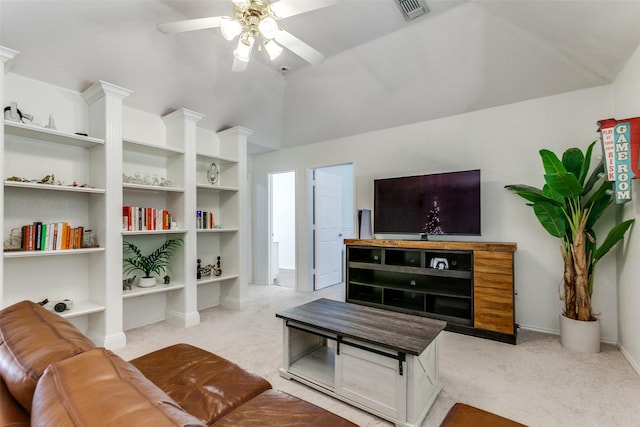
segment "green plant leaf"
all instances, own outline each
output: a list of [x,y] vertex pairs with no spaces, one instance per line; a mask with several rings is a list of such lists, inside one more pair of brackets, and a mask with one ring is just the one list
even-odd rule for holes
[[577,179],[579,183],[582,183],[581,178],[581,174],[583,167],[585,163],[585,157],[581,150],[577,148],[569,148],[563,153],[562,162],[567,172],[572,173]]
[[547,197],[549,199],[556,201],[558,205],[564,207],[565,205],[565,197],[556,191],[550,186],[547,184],[545,184],[542,191],[543,196]]
[[549,201],[548,197],[544,196],[541,190],[535,187],[524,185],[506,185],[505,188],[515,193],[521,197],[527,200],[532,202],[545,201]]
[[552,236],[560,238],[565,237],[567,226],[563,210],[554,203],[542,202],[534,203],[533,207],[535,214],[540,223]]
[[[595,139],[588,147],[582,163],[580,173],[579,171],[578,177],[580,184],[584,187],[586,177],[589,172],[591,162],[592,152],[596,143]],[[590,190],[585,190],[586,193]]]
[[544,176],[545,180],[551,189],[564,197],[576,197],[583,193],[583,189],[575,175],[569,172],[558,172],[560,173],[546,174]]
[[123,245],[126,253],[133,253],[133,256],[123,259],[125,266],[122,271],[127,274],[137,270],[144,272],[146,278],[152,273],[161,275],[171,270],[171,265],[169,261],[175,250],[183,243],[182,239],[170,239],[165,242],[148,256],[143,255],[140,249],[130,242],[123,241]]
[[601,246],[596,249],[593,255],[592,264],[594,265],[620,241],[624,236],[624,235],[631,225],[634,223],[635,219],[631,219],[622,222],[614,226],[609,232],[607,236]]
[[556,154],[549,150],[545,149],[541,149],[539,152],[542,160],[544,170],[546,174],[566,173],[567,171],[561,161]]
[[584,194],[589,193],[598,182],[599,180],[603,179],[604,175],[604,162],[602,159],[596,166],[590,175],[587,181],[584,185]]

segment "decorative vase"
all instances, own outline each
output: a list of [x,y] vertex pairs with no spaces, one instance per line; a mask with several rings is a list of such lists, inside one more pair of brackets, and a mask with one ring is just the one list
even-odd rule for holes
[[145,288],[152,287],[156,285],[156,278],[154,277],[141,277],[137,285],[138,287]]
[[560,314],[560,343],[566,348],[573,351],[583,353],[600,353],[600,320],[588,321],[581,321],[568,318]]

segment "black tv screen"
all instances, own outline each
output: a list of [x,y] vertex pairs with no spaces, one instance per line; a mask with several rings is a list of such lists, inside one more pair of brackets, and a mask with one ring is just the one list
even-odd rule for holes
[[469,235],[481,235],[480,184],[480,170],[463,171],[382,179],[374,180],[374,233],[379,234]]

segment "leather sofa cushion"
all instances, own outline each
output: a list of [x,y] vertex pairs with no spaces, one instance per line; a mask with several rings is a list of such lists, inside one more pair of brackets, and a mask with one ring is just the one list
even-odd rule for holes
[[264,392],[247,402],[216,422],[215,427],[259,426],[302,427],[314,426],[319,427],[352,427],[357,425],[337,415],[315,405],[281,391],[272,389]]
[[30,427],[30,418],[28,413],[24,409],[13,397],[9,392],[4,381],[0,378],[0,426],[7,427]]
[[468,405],[461,403],[456,403],[449,411],[440,425],[440,427],[527,427],[519,423],[484,410]]
[[45,309],[39,305],[30,301],[22,301],[0,311],[0,375],[5,382],[8,389],[15,399],[29,412],[34,391],[38,380],[46,368],[52,363],[72,357],[87,350],[95,348],[94,344],[86,337],[72,324],[60,316]]
[[54,364],[47,368],[37,385],[34,396],[31,416],[32,426],[80,427],[87,426],[117,427],[128,426],[144,427],[175,426],[205,426],[202,422],[184,411],[179,405],[142,375],[136,368],[108,350],[101,348],[96,348],[69,359]]
[[187,344],[177,344],[148,354],[130,361],[135,366],[150,380],[164,391],[189,413],[210,424],[248,400],[271,388],[270,383],[264,379],[215,354]]

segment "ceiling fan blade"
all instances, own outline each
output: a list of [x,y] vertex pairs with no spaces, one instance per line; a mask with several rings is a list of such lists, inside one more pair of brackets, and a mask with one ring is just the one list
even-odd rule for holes
[[248,62],[238,60],[238,59],[234,57],[234,60],[232,66],[232,71],[235,72],[241,72],[246,70],[248,65]]
[[323,62],[325,58],[324,55],[310,46],[281,28],[275,38],[275,41],[308,62],[313,65],[317,65]]
[[161,32],[166,34],[171,33],[183,32],[197,30],[220,27],[222,19],[222,17],[209,17],[203,18],[185,20],[173,22],[158,24],[157,29]]
[[302,1],[298,0],[279,0],[281,1],[274,2],[270,4],[270,8],[275,15],[279,18],[283,18],[307,12],[335,4],[337,0],[306,0]]

